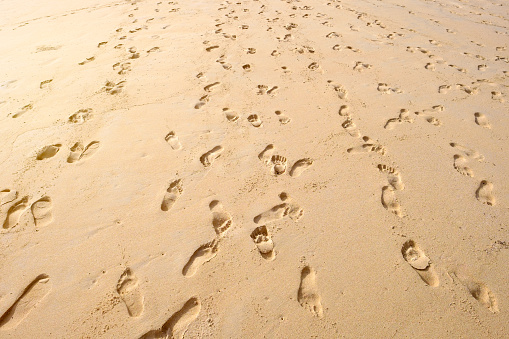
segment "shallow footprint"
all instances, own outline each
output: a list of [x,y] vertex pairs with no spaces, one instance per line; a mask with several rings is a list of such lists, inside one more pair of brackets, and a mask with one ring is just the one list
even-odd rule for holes
[[174,131],[171,131],[166,135],[165,140],[170,146],[173,150],[180,150],[182,147],[182,145],[175,133]]
[[18,193],[19,192],[8,189],[4,189],[0,191],[0,205],[3,205],[11,202],[18,198]]
[[223,206],[218,200],[214,200],[208,205],[212,213],[212,221],[213,227],[218,237],[223,237],[224,235],[232,225],[232,216],[228,212],[224,211]]
[[482,180],[479,187],[476,192],[476,197],[479,201],[483,203],[491,206],[495,205],[496,201],[496,200],[492,193],[494,187],[492,183],[486,180]]
[[100,143],[99,141],[93,141],[87,145],[82,153],[79,158],[79,160],[84,160],[91,157],[99,149]]
[[422,280],[428,285],[436,288],[439,284],[439,279],[429,258],[425,254],[413,240],[408,240],[403,244],[401,252],[405,260],[419,275]]
[[286,192],[283,192],[279,194],[280,199],[287,204],[288,208],[288,216],[293,220],[296,222],[303,216],[304,212],[303,208],[290,197]]
[[9,229],[17,225],[23,213],[27,210],[28,206],[28,197],[24,197],[19,201],[9,208],[6,219],[5,220],[3,226],[4,229]]
[[461,155],[457,154],[455,155],[454,156],[454,161],[453,165],[456,170],[461,174],[466,176],[473,177],[474,175],[473,170],[467,166],[466,167],[467,159]]
[[227,108],[223,108],[223,111],[228,121],[233,122],[237,121],[239,119],[239,115],[236,112],[232,111],[231,111]]
[[398,190],[403,190],[405,186],[403,182],[402,181],[400,172],[396,169],[392,167],[386,166],[388,165],[379,164],[378,167],[379,171],[382,172],[387,173],[388,177],[389,184],[395,189]]
[[257,128],[262,126],[263,123],[262,122],[258,116],[259,115],[253,114],[247,117],[249,123],[250,122],[253,126]]
[[290,123],[291,121],[291,119],[285,115],[279,110],[276,110],[275,113],[278,117],[279,118],[279,122],[284,125]]
[[59,151],[62,144],[55,144],[53,145],[47,146],[42,149],[37,155],[36,159],[39,160],[47,159],[52,157],[56,155]]
[[476,112],[474,115],[476,124],[484,128],[491,129],[491,126],[488,120],[484,114],[482,113]]
[[473,149],[471,149],[465,146],[455,143],[450,143],[450,146],[456,148],[470,158],[476,159],[480,162],[484,161],[484,156],[477,151]]
[[84,147],[82,143],[78,142],[76,142],[70,149],[70,153],[67,159],[68,164],[69,163],[73,163],[79,161],[80,157],[84,150]]
[[177,179],[170,184],[166,192],[162,202],[161,205],[161,210],[163,211],[167,211],[172,208],[172,207],[178,199],[182,193],[183,191],[183,187],[181,179]]
[[45,196],[40,199],[32,204],[31,209],[34,219],[35,226],[42,227],[47,225],[53,221],[52,208],[52,202],[50,197]]
[[476,281],[468,277],[462,275],[456,272],[451,272],[468,290],[471,295],[484,306],[489,309],[493,313],[497,313],[499,312],[497,299],[494,294],[487,285],[483,282]]
[[393,213],[399,217],[403,217],[400,204],[397,199],[393,188],[389,186],[384,186],[382,189],[382,199],[381,197],[382,204],[389,212]]
[[306,170],[313,165],[313,160],[309,158],[304,158],[295,162],[291,169],[289,173],[291,177],[298,177]]
[[301,280],[298,292],[297,299],[301,306],[308,310],[315,316],[321,318],[323,315],[323,309],[321,303],[321,297],[318,291],[316,280],[316,272],[311,267],[307,266],[302,269],[301,274]]
[[4,313],[0,319],[0,328],[5,329],[13,329],[22,321],[26,318],[31,311],[46,297],[51,290],[51,284],[49,280],[49,276],[45,274],[41,274],[34,279],[25,289],[21,295],[8,310]]
[[266,147],[258,156],[259,160],[263,162],[266,166],[270,166],[273,152],[274,152],[274,145],[272,144],[270,144],[266,146]]
[[269,234],[265,225],[257,227],[251,234],[251,237],[256,245],[258,250],[263,258],[267,260],[274,260],[275,257],[274,244]]
[[360,131],[359,130],[356,126],[352,119],[349,117],[342,123],[342,127],[353,137],[360,137],[361,135]]
[[171,316],[168,320],[161,328],[161,330],[152,331],[141,337],[143,338],[163,338],[182,339],[187,331],[189,326],[198,316],[201,310],[201,304],[200,300],[196,297],[192,297],[184,304],[182,308]]
[[182,274],[186,277],[191,277],[196,274],[197,270],[205,263],[209,261],[217,255],[218,249],[218,244],[217,240],[214,240],[201,246],[195,251],[186,264],[182,270]]
[[205,153],[200,157],[200,161],[201,161],[204,167],[208,167],[218,158],[219,158],[224,149],[222,146],[219,145],[217,146]]
[[254,218],[254,222],[258,224],[266,224],[283,218],[287,216],[289,212],[290,207],[288,204],[284,203],[275,206],[268,210],[258,215]]
[[121,276],[117,284],[117,291],[127,308],[128,312],[131,317],[136,317],[140,316],[143,312],[144,308],[144,303],[143,305],[144,298],[140,291],[138,287],[138,279],[132,272],[128,267]]

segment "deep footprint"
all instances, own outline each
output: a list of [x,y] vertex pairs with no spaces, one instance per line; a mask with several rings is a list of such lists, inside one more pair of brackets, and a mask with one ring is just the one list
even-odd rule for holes
[[170,184],[166,192],[162,202],[161,205],[161,210],[163,211],[167,211],[172,208],[175,203],[181,195],[183,191],[183,187],[181,179],[177,179]]
[[316,272],[311,267],[307,266],[302,269],[301,274],[301,280],[300,285],[298,291],[297,299],[301,306],[308,310],[315,316],[320,318],[323,317],[323,309],[321,303],[321,297],[318,290],[316,282]]
[[408,240],[403,244],[401,252],[405,260],[419,275],[422,280],[428,285],[436,288],[439,284],[439,279],[429,258],[425,254],[413,240]]
[[127,308],[128,312],[131,317],[136,317],[140,316],[143,312],[144,308],[144,303],[143,305],[144,298],[140,291],[138,287],[138,279],[132,272],[128,267],[121,276],[117,284],[117,291],[120,297],[125,304]]
[[219,158],[224,149],[222,146],[219,145],[205,153],[200,157],[200,160],[204,167],[208,167],[218,158]]

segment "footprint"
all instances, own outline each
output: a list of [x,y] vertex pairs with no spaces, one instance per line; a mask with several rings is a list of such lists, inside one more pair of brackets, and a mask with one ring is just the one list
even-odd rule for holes
[[249,123],[250,122],[252,125],[253,126],[257,128],[261,127],[263,123],[262,122],[258,116],[257,114],[253,114],[247,117]]
[[178,150],[182,149],[182,145],[175,133],[174,131],[170,131],[166,136],[165,139],[166,141],[170,146],[173,150]]
[[280,175],[285,173],[287,168],[287,160],[285,157],[278,155],[273,155],[271,158],[272,167],[271,169],[271,173],[276,176]]
[[[493,187],[494,187],[492,183],[486,180],[482,180],[479,187],[476,192],[476,198],[481,202],[490,206],[494,206],[496,202],[496,198],[492,195]],[[5,224],[4,227],[5,229]]]
[[217,255],[219,242],[215,239],[214,240],[199,247],[193,254],[182,270],[182,274],[186,277],[192,277],[203,264],[209,261]]
[[267,230],[266,226],[259,226],[251,233],[251,237],[253,240],[259,252],[263,258],[270,261],[275,259],[274,244]]
[[136,317],[140,316],[143,312],[144,308],[144,298],[140,291],[138,287],[138,279],[132,272],[128,267],[123,273],[118,281],[116,289],[122,300],[125,304],[127,308],[128,312],[131,317]]
[[349,117],[342,123],[342,127],[353,137],[360,137],[361,135],[360,131],[359,130],[356,126],[352,119]]
[[86,109],[81,109],[77,111],[77,112],[70,116],[68,120],[70,123],[81,124],[91,119],[92,115],[92,111],[91,107]]
[[83,61],[77,64],[81,65],[84,65],[96,59],[95,58],[93,55],[92,57],[88,58],[87,58]]
[[348,105],[341,105],[339,109],[338,113],[340,116],[344,116],[351,117],[350,108]]
[[269,95],[275,95],[277,90],[278,90],[279,87],[278,86],[274,86],[270,89],[266,91],[268,92],[265,92]]
[[415,112],[415,115],[423,117],[427,122],[433,125],[438,127],[442,125],[442,123],[440,120],[433,116],[424,114],[425,113],[419,112]]
[[476,112],[474,115],[476,124],[484,128],[491,129],[491,126],[485,115],[482,113]]
[[467,166],[466,167],[467,159],[461,155],[457,154],[455,155],[454,156],[454,161],[453,165],[456,170],[461,174],[466,176],[473,177],[474,175],[473,170]]
[[230,111],[229,108],[223,108],[223,111],[228,121],[233,122],[237,121],[239,119],[239,115],[235,112],[234,111]]
[[492,97],[491,97],[492,99],[503,103],[504,101],[505,103],[505,99],[503,97],[501,92],[496,91],[492,91],[491,93]]
[[173,314],[161,328],[161,329],[149,331],[139,339],[171,338],[174,339],[183,339],[185,334],[187,331],[189,326],[198,316],[201,310],[201,301],[196,297],[192,297],[186,302],[180,310]]
[[120,93],[123,91],[123,87],[125,86],[125,81],[121,81],[117,83],[111,82],[112,81],[107,81],[104,87],[104,88],[107,93],[112,95]]
[[414,121],[410,116],[410,112],[406,109],[402,109],[401,108],[400,113],[398,118],[393,118],[388,120],[385,125],[384,128],[390,130],[394,129],[395,126],[404,122],[411,123],[415,122]]
[[323,317],[323,309],[321,303],[321,297],[317,287],[316,278],[316,272],[311,267],[307,266],[302,269],[301,274],[301,278],[300,285],[298,290],[297,299],[301,306],[309,311],[315,316],[320,318]]
[[82,143],[78,142],[76,142],[70,149],[70,155],[68,156],[67,161],[69,163],[73,163],[79,161],[79,159],[84,150],[84,147]]
[[224,211],[223,206],[218,200],[214,200],[208,205],[212,213],[212,224],[215,231],[218,237],[222,238],[229,229],[232,225],[232,216],[228,212]]
[[47,159],[52,157],[56,155],[59,151],[62,144],[55,144],[53,145],[47,146],[42,149],[37,155],[36,159],[39,160]]
[[263,162],[266,166],[270,166],[273,152],[274,152],[274,145],[272,144],[270,144],[266,146],[266,147],[258,156],[259,160]]
[[455,143],[450,143],[450,146],[455,148],[462,152],[467,156],[470,158],[476,159],[480,162],[484,161],[484,156],[477,151],[469,148],[465,146]]
[[386,94],[395,93],[402,93],[402,90],[398,88],[393,88],[389,87],[387,83],[378,83],[377,90],[382,93]]
[[31,311],[39,305],[49,293],[51,290],[51,283],[49,280],[49,276],[45,274],[41,274],[34,279],[25,289],[21,295],[8,310],[4,313],[0,319],[0,328],[8,330],[14,328],[26,318]]
[[205,153],[200,157],[200,160],[204,167],[209,167],[216,159],[220,157],[220,156],[224,150],[225,149],[221,146],[219,145],[217,146]]
[[18,198],[18,193],[19,192],[8,189],[4,189],[0,191],[0,206],[3,205],[4,205],[13,201]]
[[439,279],[437,274],[429,258],[425,254],[413,240],[408,240],[403,244],[401,252],[405,260],[419,275],[422,280],[428,285],[434,287],[439,286]]
[[211,46],[206,48],[207,53],[208,52],[212,52],[211,51],[217,48],[219,48],[219,46],[215,45],[216,46]]
[[357,71],[361,72],[372,67],[372,65],[365,63],[363,63],[359,61],[358,60],[353,68],[353,70],[357,70]]
[[344,100],[345,99],[347,98],[348,94],[347,90],[345,89],[343,85],[333,83],[330,79],[328,82],[332,85],[334,90],[337,94],[339,98]]
[[172,208],[175,203],[181,195],[183,191],[183,187],[181,179],[177,179],[170,184],[166,192],[161,204],[161,210],[163,211],[167,211]]
[[39,227],[43,227],[49,224],[53,221],[52,208],[52,202],[50,197],[45,196],[40,199],[32,204],[31,209],[34,218],[35,226]]
[[498,313],[499,311],[497,299],[494,294],[488,286],[483,282],[476,281],[470,278],[456,272],[450,272],[453,276],[457,278],[467,289],[470,294],[479,302],[493,313]]
[[291,121],[292,120],[281,112],[282,111],[276,110],[275,113],[278,117],[279,118],[279,122],[284,125],[290,123]]
[[295,162],[291,169],[289,173],[291,177],[298,177],[306,170],[313,165],[313,160],[309,158],[304,158]]
[[254,222],[257,224],[266,224],[283,218],[287,216],[288,216],[289,210],[290,210],[290,206],[286,203],[282,203],[282,204],[277,205],[266,211],[258,215],[254,218]]
[[49,87],[49,85],[53,80],[54,79],[50,79],[48,80],[42,81],[40,84],[40,89],[43,89]]
[[220,82],[215,82],[213,83],[212,83],[204,87],[204,89],[206,92],[210,92],[215,88],[220,85]]
[[9,229],[16,226],[19,222],[20,219],[22,215],[27,209],[29,205],[28,204],[28,197],[24,197],[9,208],[6,219],[5,220],[3,226],[4,229]]
[[373,152],[378,153],[382,155],[385,155],[386,151],[385,147],[377,143],[376,143],[368,137],[364,136],[362,141],[366,142],[365,144],[351,148],[347,149],[348,154],[349,153],[356,154],[360,153]]
[[389,212],[393,213],[399,217],[401,218],[403,215],[401,209],[400,203],[398,201],[394,192],[394,189],[390,186],[384,186],[382,189],[382,196],[381,198],[382,204]]
[[79,157],[78,161],[79,160],[85,160],[88,158],[89,158],[95,154],[99,148],[100,144],[100,142],[98,141],[92,141],[86,146],[85,146],[83,151]]
[[380,172],[387,173],[388,177],[389,184],[395,189],[398,190],[403,190],[405,186],[403,182],[402,181],[400,172],[396,169],[392,167],[387,166],[387,165],[380,164],[379,163],[378,168]]

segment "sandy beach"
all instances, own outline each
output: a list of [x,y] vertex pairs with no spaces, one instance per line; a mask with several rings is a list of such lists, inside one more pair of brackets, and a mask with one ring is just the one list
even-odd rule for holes
[[23,2],[0,0],[0,129],[2,137],[0,152],[0,249],[0,338],[508,338],[509,326],[509,4],[503,0],[334,0],[167,1],[31,0]]

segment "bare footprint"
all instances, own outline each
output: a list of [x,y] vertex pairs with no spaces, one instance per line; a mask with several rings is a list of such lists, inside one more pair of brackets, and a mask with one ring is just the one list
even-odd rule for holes
[[41,274],[34,279],[25,289],[21,295],[8,310],[4,313],[0,319],[0,328],[8,330],[14,328],[26,318],[30,312],[40,304],[49,293],[51,290],[51,283],[47,274]]
[[225,149],[221,146],[219,145],[217,146],[205,153],[200,157],[200,160],[204,167],[209,167],[216,159],[220,157],[220,156],[224,150]]
[[338,113],[340,116],[344,116],[351,117],[350,108],[348,105],[341,105],[339,109]]
[[410,265],[419,275],[422,280],[428,285],[434,287],[439,286],[439,279],[437,274],[434,269],[433,265],[430,260],[425,254],[413,240],[408,240],[403,244],[401,252],[404,258]]
[[172,208],[175,203],[181,195],[183,191],[182,179],[177,179],[172,182],[169,186],[162,201],[161,206],[161,210],[163,211],[167,211]]
[[306,170],[313,165],[313,160],[309,158],[304,158],[295,162],[291,169],[289,173],[291,177],[298,177]]
[[271,161],[274,150],[274,145],[272,144],[270,144],[265,147],[265,148],[258,156],[259,160],[263,162],[266,166],[270,166],[271,165]]
[[274,260],[275,257],[274,244],[269,233],[268,232],[266,226],[263,225],[258,227],[251,233],[251,237],[255,244],[262,257],[267,260]]
[[52,208],[52,202],[50,197],[45,196],[40,199],[32,204],[31,209],[34,219],[35,226],[39,227],[43,227],[49,224],[53,221]]
[[280,199],[287,204],[288,208],[288,215],[293,221],[297,222],[303,216],[304,212],[302,207],[296,202],[285,192],[281,192],[279,195]]
[[477,151],[473,149],[471,149],[465,146],[455,143],[450,143],[450,146],[455,148],[464,153],[467,157],[471,158],[476,159],[480,162],[484,161],[484,156]]
[[360,131],[359,130],[356,126],[352,119],[349,117],[342,123],[342,127],[353,137],[360,137],[361,135]]
[[144,308],[144,298],[139,289],[138,284],[138,279],[132,272],[128,267],[123,273],[118,281],[116,289],[122,300],[125,304],[127,308],[128,312],[131,317],[136,317],[140,316],[143,312]]
[[166,141],[170,146],[173,150],[178,150],[182,149],[182,145],[174,131],[171,131],[166,135],[165,139]]
[[254,218],[254,222],[258,224],[266,224],[283,218],[287,216],[288,216],[289,211],[290,207],[286,203],[282,203],[282,204],[277,205],[266,211],[258,215]]
[[278,117],[279,118],[279,122],[284,125],[290,123],[291,121],[292,120],[281,112],[282,111],[276,110],[275,113]]
[[301,278],[300,285],[298,290],[297,299],[301,306],[308,310],[315,316],[320,318],[323,317],[323,309],[321,303],[321,297],[317,287],[316,280],[316,272],[311,267],[307,266],[302,269],[301,274]]
[[5,220],[3,226],[4,229],[9,229],[17,225],[22,215],[27,209],[29,205],[28,204],[28,197],[24,197],[9,208],[6,219]]
[[223,111],[228,121],[233,122],[237,121],[239,119],[239,115],[236,112],[232,111],[231,111],[227,108],[223,108]]
[[204,89],[206,92],[210,92],[218,86],[220,85],[220,82],[215,82],[213,83],[212,83],[204,87]]
[[280,175],[285,173],[287,168],[287,160],[285,157],[278,155],[273,155],[271,158],[271,165],[272,165],[271,169],[271,173],[276,176]]
[[166,323],[162,325],[161,331],[162,337],[166,337],[174,339],[183,339],[185,334],[187,331],[189,326],[198,316],[201,310],[201,301],[196,297],[192,297],[184,304],[182,308],[171,316]]
[[493,187],[494,187],[492,183],[486,180],[482,180],[479,187],[476,192],[476,198],[481,202],[490,206],[494,206],[496,202],[496,198],[492,195]]
[[353,154],[372,152],[378,153],[382,155],[385,155],[386,151],[385,147],[380,144],[376,143],[368,137],[364,135],[363,140],[363,141],[367,143],[351,148],[347,149],[347,152]]
[[482,113],[476,112],[474,115],[476,124],[484,128],[491,129],[491,126],[488,120],[484,114]]
[[89,158],[94,155],[97,151],[99,149],[100,143],[99,141],[92,141],[86,146],[85,146],[83,151],[79,157],[78,161],[79,160],[85,160],[88,158]]
[[81,109],[79,110],[68,118],[69,123],[80,124],[84,123],[92,118],[92,110],[91,108],[87,108],[85,109]]
[[454,156],[454,161],[453,165],[456,170],[461,174],[466,176],[473,177],[474,175],[473,171],[470,167],[466,166],[467,160],[466,158],[461,155],[457,154],[455,155]]
[[3,205],[4,205],[13,201],[18,198],[18,192],[10,189],[4,189],[0,191],[0,206]]
[[403,182],[402,181],[400,172],[396,169],[392,167],[387,166],[387,165],[380,164],[379,163],[378,168],[380,172],[387,173],[389,185],[390,184],[394,189],[399,190],[403,190],[405,186]]
[[384,186],[382,189],[382,196],[381,198],[382,204],[389,212],[393,213],[399,217],[403,216],[401,209],[400,203],[398,201],[394,192],[394,189],[390,186]]
[[217,255],[219,242],[215,239],[214,240],[201,246],[195,251],[186,264],[182,270],[182,274],[186,277],[190,277],[194,276],[199,268],[205,263],[211,260]]
[[387,121],[384,127],[385,129],[392,130],[397,125],[405,122],[409,123],[413,123],[414,121],[410,116],[410,112],[406,109],[401,109],[398,118],[394,118],[387,120]]
[[497,299],[494,294],[491,290],[486,283],[477,281],[457,272],[450,272],[453,276],[457,278],[467,289],[471,296],[473,297],[480,303],[487,308],[493,313],[498,313],[499,311]]
[[218,237],[223,237],[228,230],[229,230],[232,225],[232,216],[228,212],[224,211],[223,206],[218,200],[214,200],[208,205],[212,213],[212,224],[215,231]]
[[250,122],[253,126],[257,128],[262,126],[263,123],[262,122],[258,116],[257,114],[253,114],[247,117],[249,123]]
[[425,114],[421,112],[415,112],[416,115],[419,116],[423,117],[427,122],[433,125],[438,127],[442,125],[442,123],[440,120],[433,116]]
[[68,164],[69,163],[73,163],[79,161],[80,157],[84,150],[84,147],[82,143],[78,142],[76,142],[70,149],[70,153],[67,159]]
[[56,155],[59,151],[62,144],[55,144],[53,145],[47,146],[42,149],[37,155],[36,159],[39,160],[47,159],[52,157]]

